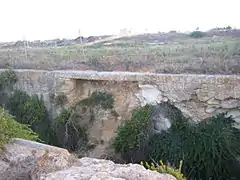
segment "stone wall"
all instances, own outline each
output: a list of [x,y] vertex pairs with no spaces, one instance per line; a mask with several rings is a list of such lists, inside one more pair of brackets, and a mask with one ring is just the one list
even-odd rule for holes
[[19,80],[16,87],[25,91],[30,94],[35,94],[42,95],[49,109],[52,108],[51,99],[51,95],[53,94],[57,95],[63,93],[67,95],[69,100],[69,104],[73,104],[80,100],[90,96],[93,91],[106,91],[112,93],[115,98],[115,108],[119,115],[125,118],[128,117],[132,110],[148,103],[158,103],[164,101],[170,101],[179,108],[187,115],[197,121],[202,120],[217,113],[227,111],[233,112],[235,116],[240,116],[240,112],[238,113],[240,106],[240,76],[234,75],[204,75],[182,74],[164,74],[142,73],[116,72],[75,71],[51,71],[29,70],[16,70]]
[[[118,126],[125,120],[130,119],[133,110],[148,103],[153,104],[169,101],[181,110],[185,116],[190,117],[197,122],[219,113],[228,111],[230,115],[234,117],[237,122],[240,122],[240,76],[234,75],[205,75],[183,74],[163,74],[141,73],[117,72],[74,71],[47,71],[25,70],[16,70],[19,80],[16,87],[30,94],[35,94],[42,95],[49,110],[54,117],[61,112],[61,108],[57,107],[53,102],[51,97],[63,94],[67,96],[68,101],[65,107],[73,106],[78,102],[90,96],[95,91],[102,91],[111,93],[114,97],[115,101],[113,110],[99,110],[95,111],[97,119],[89,128],[89,140],[97,146],[90,156],[94,157],[98,157],[103,155],[107,145],[111,144],[111,140],[115,136]],[[86,120],[89,117],[85,116],[84,122],[87,124]]]

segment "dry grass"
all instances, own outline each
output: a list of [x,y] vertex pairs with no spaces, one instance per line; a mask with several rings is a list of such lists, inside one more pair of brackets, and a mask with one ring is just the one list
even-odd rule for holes
[[126,40],[119,40],[107,46],[103,44],[100,44],[88,47],[83,47],[76,45],[67,47],[49,48],[27,48],[27,57],[24,49],[19,49],[15,48],[11,49],[0,49],[0,68],[5,68],[7,63],[11,65],[15,68],[40,69],[47,69],[51,70],[56,69],[89,69],[110,71],[114,70],[125,71],[143,71],[165,73],[185,73],[232,74],[240,73],[240,38],[223,37],[192,39],[186,37],[183,37],[166,42],[168,44],[160,45],[150,45],[146,42],[137,42],[130,39]]

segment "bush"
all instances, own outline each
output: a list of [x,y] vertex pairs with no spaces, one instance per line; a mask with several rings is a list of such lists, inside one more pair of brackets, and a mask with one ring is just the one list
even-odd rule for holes
[[181,174],[182,165],[182,161],[180,161],[180,164],[178,169],[175,169],[166,165],[161,161],[159,161],[159,164],[155,164],[153,163],[149,164],[148,162],[143,163],[142,161],[141,164],[142,165],[148,169],[159,172],[160,173],[165,173],[169,174],[173,176],[178,180],[186,180],[186,179],[182,173]]
[[[116,152],[120,152],[125,160],[131,159],[132,162],[138,162],[146,158],[148,152],[149,140],[155,137],[153,134],[151,117],[155,115],[156,111],[153,106],[149,105],[145,105],[147,106],[141,108],[134,111],[132,117],[130,121],[128,121],[119,127],[115,140],[114,145]],[[178,128],[182,129],[188,127],[187,119],[185,119],[180,111],[175,107],[168,103],[163,103],[156,105],[162,108],[168,114],[168,118],[172,119],[176,123],[172,124],[172,129]]]
[[55,119],[53,123],[53,131],[55,139],[54,145],[64,148],[66,148],[71,151],[84,150],[86,149],[87,145],[87,138],[86,129],[83,128],[77,125],[75,121],[75,113],[73,110],[69,109],[70,110],[63,110],[61,114],[57,117]]
[[145,142],[149,135],[150,121],[151,110],[151,106],[147,105],[146,106],[135,111],[133,113],[131,120],[127,121],[122,125],[119,127],[117,135],[114,144],[116,152],[121,152],[119,153],[126,154],[127,152],[138,150],[143,150],[145,146],[141,143]]
[[17,77],[15,73],[12,69],[8,69],[7,71],[4,71],[0,73],[0,90],[1,90],[8,88],[12,88],[12,87],[17,81]]
[[12,115],[14,115],[16,119],[19,123],[30,125],[30,126],[33,130],[34,131],[38,133],[41,140],[42,140],[46,143],[51,143],[51,134],[50,119],[49,121],[47,110],[44,104],[43,99],[35,95],[31,96],[27,95],[26,93],[19,90],[15,90],[13,94],[9,97],[7,102],[6,107]]
[[167,132],[153,136],[149,143],[149,156],[155,160],[160,158],[164,160],[164,162],[169,162],[175,166],[180,159],[184,159],[183,172],[187,175],[188,179],[194,179],[198,180],[205,179],[219,179],[240,178],[238,171],[236,169],[240,168],[239,164],[236,159],[240,154],[240,131],[232,126],[234,121],[223,114],[216,116],[204,121],[195,126],[190,126],[183,129],[175,128],[177,129],[171,129]]
[[[173,120],[170,128],[166,131],[156,134],[151,133],[151,106],[146,106],[134,112],[131,121],[128,121],[119,128],[117,134],[114,145],[116,151],[121,153],[124,159],[132,162],[147,161],[157,162],[160,158],[165,164],[169,163],[174,166],[178,164],[180,160],[184,161],[182,170],[188,179],[200,180],[205,179],[219,180],[228,179],[240,179],[239,168],[240,170],[239,162],[235,159],[240,156],[240,131],[233,126],[234,120],[230,117],[226,117],[226,114],[221,114],[205,120],[197,124],[190,123],[189,120],[184,117],[180,111],[172,113],[171,118]],[[139,150],[143,152],[144,156],[138,157],[135,156]],[[126,159],[130,151],[132,153],[130,158]],[[170,107],[171,111],[175,111],[174,108]]]
[[113,95],[105,92],[100,92],[96,91],[95,93],[94,91],[90,97],[83,100],[78,103],[88,106],[95,106],[99,105],[103,108],[105,109],[109,109],[113,108],[114,102],[114,100]]
[[1,148],[6,144],[13,138],[20,138],[28,140],[37,141],[39,140],[38,137],[28,126],[21,124],[14,120],[12,116],[4,111],[1,107],[0,109],[0,148]]
[[24,118],[24,106],[27,101],[29,101],[30,97],[24,92],[19,90],[15,90],[12,95],[9,96],[6,105],[6,107],[11,114],[15,116],[16,120],[21,123],[27,124]]
[[195,31],[191,33],[190,32],[190,37],[193,38],[201,38],[205,36],[205,33],[204,33],[200,31]]

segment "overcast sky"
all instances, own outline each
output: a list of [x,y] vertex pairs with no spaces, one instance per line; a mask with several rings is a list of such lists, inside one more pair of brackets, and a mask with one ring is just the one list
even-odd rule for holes
[[81,34],[85,36],[107,34],[117,34],[121,28],[128,28],[135,32],[145,32],[143,31],[153,32],[174,30],[185,31],[191,31],[198,27],[204,31],[210,28],[230,25],[233,27],[240,28],[240,13],[239,8],[240,2],[236,0],[151,0],[0,0],[0,41],[11,41],[20,40],[25,37],[28,40],[62,38],[74,38],[78,36],[79,29],[81,30]]

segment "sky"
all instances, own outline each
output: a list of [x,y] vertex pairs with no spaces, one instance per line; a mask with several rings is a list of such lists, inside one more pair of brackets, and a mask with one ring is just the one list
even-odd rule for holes
[[154,32],[166,32],[171,30],[175,30],[183,32],[188,31],[193,31],[198,27],[202,30],[207,30],[216,27],[231,26],[235,28],[240,28],[240,13],[239,8],[240,2],[237,0],[152,0],[0,0],[0,41],[14,41],[26,39],[27,40],[42,40],[60,38],[76,38],[80,34],[84,36],[114,34],[119,33],[120,29],[127,28],[135,33]]

